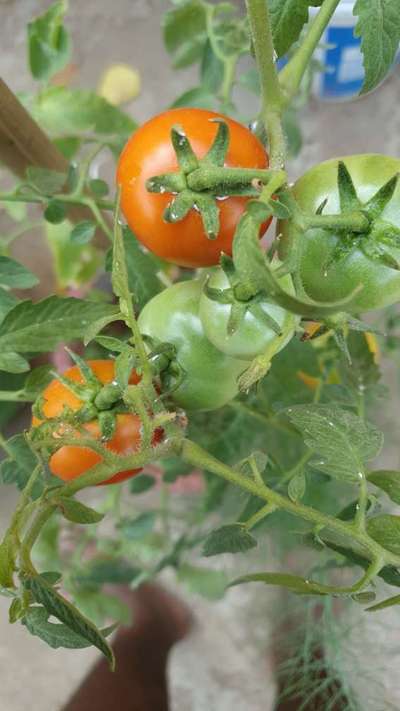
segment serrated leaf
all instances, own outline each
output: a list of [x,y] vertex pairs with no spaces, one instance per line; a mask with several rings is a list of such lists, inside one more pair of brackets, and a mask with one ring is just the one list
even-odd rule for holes
[[82,245],[86,244],[91,241],[94,235],[96,230],[96,226],[94,222],[90,220],[86,220],[76,224],[72,230],[70,235],[70,239],[73,244]]
[[56,199],[52,199],[48,204],[44,212],[44,219],[52,224],[58,224],[64,221],[66,217],[66,211],[64,203]]
[[177,578],[179,582],[185,585],[190,592],[202,595],[205,599],[215,600],[220,599],[224,594],[228,581],[226,574],[223,571],[208,569],[198,566],[182,564],[177,572]]
[[271,0],[268,4],[273,36],[274,47],[278,57],[282,57],[298,39],[302,30],[308,19],[308,7],[312,4],[311,0]]
[[288,488],[288,494],[290,499],[295,502],[300,501],[304,496],[306,488],[306,480],[304,472],[299,472],[289,481]]
[[383,515],[376,516],[367,520],[366,526],[368,534],[376,541],[387,550],[400,556],[400,516],[396,516],[388,514],[381,514]]
[[394,503],[400,504],[400,472],[395,470],[375,470],[377,471],[367,472],[367,480],[384,491]]
[[[37,463],[36,458],[29,446],[23,434],[17,434],[7,440],[7,452],[9,456],[0,463],[0,474],[2,482],[6,484],[16,484],[18,488],[22,490],[25,486]],[[41,493],[43,486],[39,480],[32,491],[32,497],[34,498]]]
[[12,351],[9,351],[4,353],[0,353],[0,369],[7,372],[16,374],[17,373],[22,373],[28,371],[30,367],[28,361],[17,353]]
[[214,52],[209,39],[208,39],[205,44],[201,63],[200,74],[202,86],[207,89],[211,93],[216,93],[220,87],[223,77],[223,64],[221,60]]
[[30,271],[18,262],[6,256],[0,256],[0,284],[2,287],[21,288],[29,288],[39,283],[38,278]]
[[158,276],[160,269],[160,262],[152,255],[142,249],[133,233],[126,226],[123,230],[123,243],[125,255],[125,262],[129,289],[134,295],[135,301],[140,309],[155,295],[161,291],[164,287]]
[[163,33],[164,41],[167,51],[173,56],[173,66],[176,68],[183,68],[199,60],[202,54],[207,37],[206,30],[206,10],[204,4],[199,0],[189,0],[172,9],[164,15],[163,26]]
[[177,97],[169,108],[192,107],[208,109],[213,109],[215,106],[215,95],[211,94],[207,88],[201,86],[199,87],[195,87],[182,93],[181,95]]
[[73,632],[82,637],[100,650],[108,660],[112,669],[114,669],[115,663],[114,655],[112,650],[100,631],[69,602],[58,593],[39,576],[30,576],[25,579],[24,584],[26,588],[30,591],[34,600],[43,606],[47,612],[55,617],[63,623]]
[[109,192],[109,186],[104,180],[96,178],[97,179],[91,179],[88,183],[89,190],[98,198],[105,197]]
[[65,184],[67,177],[66,173],[60,173],[60,172],[36,166],[29,166],[26,172],[26,176],[29,183],[33,186],[41,193],[45,195],[52,195],[61,191]]
[[28,47],[30,71],[35,79],[46,80],[59,71],[69,62],[71,47],[70,37],[63,25],[63,21],[67,8],[67,2],[64,0],[54,2],[46,12],[28,24]]
[[355,37],[361,37],[361,48],[365,72],[365,76],[362,93],[370,91],[382,81],[394,62],[400,39],[400,16],[398,0],[357,0],[354,6],[353,14],[359,18],[354,31]]
[[249,532],[243,524],[235,523],[222,526],[222,527],[211,532],[207,537],[204,543],[202,553],[207,557],[224,553],[233,553],[244,552],[252,548],[257,546],[257,541]]
[[86,564],[82,570],[73,573],[73,579],[77,584],[85,586],[91,585],[100,586],[106,584],[125,584],[130,583],[139,572],[138,568],[134,567],[126,561],[120,558],[111,558],[102,560],[98,559],[93,560]]
[[[54,623],[48,621],[49,613],[44,607],[38,606],[34,606],[29,608],[22,622],[27,628],[31,634],[38,637],[48,644],[53,649],[63,648],[74,649],[82,649],[91,646],[92,642],[85,639],[82,635],[78,634],[64,624]],[[112,633],[115,628],[115,624],[101,631],[101,635],[105,637]]]
[[58,506],[61,511],[64,518],[72,522],[80,524],[91,524],[100,522],[104,518],[104,514],[100,513],[89,507],[88,507],[75,499],[67,497],[60,497],[57,501]]
[[51,381],[53,377],[52,373],[54,368],[50,365],[42,365],[32,370],[26,378],[23,389],[24,394],[27,400],[34,401],[37,397]]
[[19,598],[14,598],[10,605],[8,614],[9,618],[9,624],[13,624],[22,616],[24,609],[22,604],[22,600]]
[[2,322],[9,311],[11,311],[18,302],[18,299],[12,294],[4,289],[0,287],[0,323]]
[[118,108],[108,103],[105,99],[90,91],[56,86],[44,89],[38,96],[28,99],[27,108],[44,130],[54,136],[60,136],[71,134],[77,136],[94,133],[106,136],[111,136],[115,135],[122,138],[127,138],[137,125],[133,119]]
[[305,579],[301,577],[289,574],[277,573],[253,573],[248,575],[242,576],[232,581],[229,585],[229,587],[245,583],[254,582],[262,582],[268,585],[272,585],[284,587],[292,592],[304,594],[325,594],[323,587],[317,583]]
[[290,408],[286,411],[290,420],[303,435],[305,444],[317,453],[321,457],[310,464],[321,471],[341,480],[356,482],[363,476],[364,463],[374,458],[380,451],[383,441],[383,435],[372,425],[363,421],[351,412],[325,405],[301,405]]
[[61,342],[84,337],[91,322],[117,313],[118,309],[111,305],[72,298],[61,298],[57,296],[52,296],[36,303],[25,301],[21,302],[7,314],[0,326],[0,352],[3,354],[14,351],[23,353],[30,352],[43,352],[52,350]]
[[132,519],[123,519],[117,526],[123,536],[130,540],[139,540],[149,534],[154,528],[156,517],[155,513],[151,511],[147,511],[140,514],[136,517]]
[[400,604],[400,595],[398,595],[387,599],[377,604],[366,609],[367,612],[373,612],[388,608]]
[[152,476],[145,474],[141,474],[133,478],[132,478],[129,484],[129,489],[131,493],[137,495],[146,492],[156,484],[155,480]]

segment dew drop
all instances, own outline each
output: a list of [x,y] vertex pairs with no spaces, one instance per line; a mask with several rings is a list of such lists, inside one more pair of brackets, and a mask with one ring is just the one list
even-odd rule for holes
[[358,472],[357,474],[358,478],[362,480],[364,478],[364,474],[362,472]]
[[328,275],[328,273],[326,269],[325,269],[323,273],[323,276],[326,278]]

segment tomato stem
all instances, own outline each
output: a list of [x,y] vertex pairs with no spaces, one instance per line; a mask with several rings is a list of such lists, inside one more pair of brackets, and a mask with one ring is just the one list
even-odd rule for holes
[[329,229],[350,232],[360,233],[367,232],[370,227],[370,222],[367,216],[361,210],[347,213],[335,215],[303,215],[300,219],[300,225],[306,229],[313,228]]
[[269,13],[267,0],[246,0],[256,59],[260,76],[262,103],[262,117],[268,137],[270,148],[271,168],[284,169],[286,156],[286,143],[282,125],[282,111],[284,100],[280,85],[275,63],[275,57]]
[[313,53],[317,46],[340,0],[324,0],[318,13],[311,23],[307,32],[301,43],[300,47],[282,70],[279,75],[280,84],[283,90],[285,99],[284,100],[286,106],[297,92],[299,88],[301,81],[308,66]]

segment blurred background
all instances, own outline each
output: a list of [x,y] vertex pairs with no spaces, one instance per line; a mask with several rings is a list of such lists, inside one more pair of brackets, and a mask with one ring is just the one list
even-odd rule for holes
[[[104,87],[104,73],[112,64],[123,63],[138,71],[138,94],[124,104],[124,109],[140,123],[169,106],[176,97],[197,83],[197,67],[172,72],[169,57],[163,45],[160,28],[161,16],[171,4],[166,0],[76,0],[70,0],[66,22],[73,39],[73,61],[56,81],[76,87]],[[334,156],[366,152],[377,152],[400,157],[400,72],[397,67],[385,82],[372,94],[356,100],[352,97],[358,82],[359,62],[357,48],[351,47],[340,61],[347,62],[345,68],[337,66],[325,86],[318,76],[308,102],[298,110],[302,139],[300,153],[291,159],[289,173],[294,179],[315,163]],[[28,636],[22,626],[9,627],[7,619],[7,600],[0,598],[0,709],[7,711],[58,711],[98,656],[95,650],[51,650],[36,638]],[[0,74],[14,92],[32,91],[33,83],[27,67],[26,46],[26,23],[51,5],[46,0],[0,0]],[[49,256],[39,231],[30,232],[17,242],[15,254],[46,283]],[[396,403],[392,400],[391,408],[378,414],[387,435],[384,464],[399,467]],[[17,496],[14,488],[2,486],[0,501],[0,531],[4,530]],[[235,91],[238,106],[247,117],[256,111],[258,99],[241,89]],[[372,710],[400,709],[399,689],[393,689],[388,681],[386,705]],[[273,708],[261,689],[260,696],[241,709],[251,711]],[[388,669],[395,659],[386,665],[385,647],[379,648],[382,632],[371,629],[369,633],[378,641],[379,667]],[[385,382],[394,389],[398,387],[394,364],[387,364]],[[184,697],[177,694],[176,711],[196,710],[201,706],[185,705]],[[0,208],[0,235],[8,228],[8,218]],[[213,611],[217,627],[226,612]],[[348,17],[347,2],[341,2],[343,16]],[[107,175],[107,164],[99,168]],[[336,39],[327,37],[328,46]],[[225,709],[224,701],[216,711]],[[332,55],[331,61],[337,62],[339,58]],[[399,624],[400,615],[393,613]],[[360,695],[365,694],[360,683]],[[233,700],[228,698],[226,708]],[[179,657],[177,664],[184,664]]]

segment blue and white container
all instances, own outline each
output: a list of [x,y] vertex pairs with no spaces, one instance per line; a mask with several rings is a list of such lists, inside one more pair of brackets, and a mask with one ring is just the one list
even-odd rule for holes
[[[361,39],[354,36],[354,29],[358,19],[353,14],[355,0],[341,0],[320,43],[328,48],[317,50],[316,56],[325,67],[325,72],[317,73],[315,79],[313,88],[316,96],[323,100],[339,101],[356,99],[363,84],[364,78],[363,59],[360,47]],[[311,19],[318,12],[318,8],[312,8],[310,12]]]

